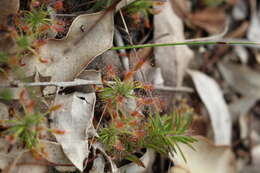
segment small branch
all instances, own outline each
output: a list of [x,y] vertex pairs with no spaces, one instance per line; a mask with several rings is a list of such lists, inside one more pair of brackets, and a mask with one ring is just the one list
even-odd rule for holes
[[104,84],[100,81],[82,80],[75,80],[77,81],[61,82],[39,82],[25,83],[21,83],[18,81],[11,82],[6,84],[0,84],[0,88],[5,88],[12,87],[10,88],[27,87],[33,87],[48,86],[65,87],[79,86],[86,85],[97,85]]
[[[81,86],[86,85],[100,85],[104,84],[100,81],[84,80],[75,80],[77,81],[61,82],[39,82],[23,83],[18,81],[14,81],[9,83],[4,84],[0,84],[0,88],[11,88],[28,87],[42,87],[46,86],[65,87]],[[157,85],[154,85],[154,88],[157,90],[170,91],[193,92],[193,89],[186,87],[173,87]],[[113,84],[116,82],[112,81],[107,81],[105,83],[109,84]]]

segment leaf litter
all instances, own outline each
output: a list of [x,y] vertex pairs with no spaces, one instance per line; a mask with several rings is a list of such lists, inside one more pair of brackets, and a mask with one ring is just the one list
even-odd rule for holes
[[[177,94],[168,101],[173,102],[179,99],[189,99],[188,104],[196,105],[195,110],[198,114],[202,114],[202,119],[212,124],[215,145],[229,145],[229,147],[216,146],[198,136],[199,142],[194,144],[195,151],[180,145],[188,161],[184,164],[179,152],[172,161],[178,166],[171,168],[176,172],[182,171],[199,172],[210,170],[217,172],[234,172],[235,162],[231,147],[235,145],[231,135],[231,126],[237,123],[237,118],[247,124],[247,131],[250,127],[247,123],[248,119],[247,114],[251,114],[258,106],[257,102],[259,95],[257,64],[252,65],[251,48],[245,49],[241,47],[235,50],[239,58],[234,60],[240,62],[244,65],[235,65],[231,63],[224,63],[214,59],[221,74],[218,73],[215,67],[205,65],[210,58],[203,54],[198,58],[195,50],[186,46],[174,47],[155,48],[154,52],[150,51],[149,62],[149,67],[145,75],[151,82],[162,86],[171,87],[186,85],[192,87],[190,78],[185,78],[187,69],[190,61],[194,62],[199,58],[203,59],[198,71],[189,71],[199,96],[192,94]],[[50,162],[59,165],[71,165],[69,166],[55,166],[58,171],[75,171],[75,167],[83,171],[86,165],[85,161],[90,155],[90,148],[97,151],[93,160],[92,172],[98,171],[106,172],[108,168],[112,172],[119,172],[124,169],[128,172],[141,172],[149,170],[150,165],[145,168],[139,167],[134,163],[121,165],[110,156],[100,144],[94,142],[91,147],[88,139],[96,135],[98,129],[94,128],[96,112],[96,97],[93,86],[65,88],[65,94],[57,93],[53,105],[59,104],[63,105],[62,109],[53,112],[51,116],[53,120],[51,127],[66,132],[62,135],[55,134],[55,139],[41,141],[46,147],[49,156],[43,156]],[[26,65],[22,67],[28,76],[38,75],[58,82],[82,80],[96,80],[101,81],[99,72],[85,71],[86,66],[98,57],[107,58],[105,52],[113,46],[114,22],[114,10],[111,11],[80,15],[73,21],[64,39],[51,39],[39,49],[39,56],[30,56],[23,59]],[[228,11],[223,12],[222,7],[233,8],[231,29],[241,30],[234,21],[248,22],[248,2],[219,1],[220,6],[211,6],[209,1],[191,5],[185,12],[189,19],[184,16],[177,17],[175,9],[179,7],[171,8],[171,2],[167,1],[161,6],[161,11],[154,16],[153,28],[145,28],[154,32],[152,41],[159,43],[182,41],[188,36],[201,37],[213,33],[220,33],[226,25],[226,16],[230,15]],[[259,18],[257,13],[251,16],[251,23],[249,29],[245,27],[239,37],[247,31],[247,39],[258,41],[257,31],[259,27],[257,23]],[[0,163],[2,170],[11,162],[15,166],[16,149],[4,154]],[[4,105],[0,105],[0,116],[4,115],[6,120],[8,113],[9,102],[3,101]],[[258,157],[257,146],[247,146],[246,142],[241,143],[252,150],[254,164],[258,163]],[[146,166],[155,156],[147,155],[147,151],[140,159]],[[205,55],[211,50],[213,58],[221,58],[214,54],[214,47],[204,46]],[[112,60],[119,56],[111,54],[111,62],[117,65],[118,69],[123,67],[118,60]],[[133,0],[123,0],[117,7],[117,11],[124,6]],[[138,37],[143,34],[132,32],[130,26],[130,36]],[[15,3],[11,12],[16,14],[19,4]],[[124,42],[128,43],[123,31],[118,27]],[[137,108],[135,104],[129,102],[129,106],[133,111]],[[98,66],[94,66],[95,70],[101,70],[104,77],[106,72]],[[39,63],[39,57],[45,59],[47,63]],[[233,148],[237,155],[241,157],[238,150]],[[0,18],[4,15],[5,11],[0,11]],[[217,38],[222,39],[226,32],[222,34]],[[5,46],[0,40],[1,50]],[[12,50],[12,46],[6,45],[8,50]],[[122,55],[132,61],[131,56]],[[227,84],[232,89],[228,89],[223,84]],[[203,112],[204,108],[203,103],[208,110]],[[3,141],[3,150],[7,149]],[[24,165],[28,173],[29,166]],[[109,65],[109,60],[103,64]],[[229,93],[233,88],[235,93]],[[209,115],[209,120],[203,115]],[[246,56],[243,52],[250,52]],[[91,78],[97,74],[98,78]],[[19,99],[19,92],[15,97]],[[10,157],[14,151],[14,158]],[[239,126],[240,130],[243,131],[243,127]],[[173,94],[168,91],[166,95]],[[200,9],[193,11],[195,7]],[[190,32],[187,27],[195,33]],[[8,36],[3,38],[9,40]],[[221,53],[226,54],[227,50]],[[129,23],[133,23],[132,18]],[[147,161],[143,160],[146,156]],[[157,165],[155,161],[153,165]]]

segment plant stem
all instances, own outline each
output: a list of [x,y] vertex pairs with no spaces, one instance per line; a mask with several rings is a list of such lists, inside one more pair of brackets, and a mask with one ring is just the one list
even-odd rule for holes
[[112,47],[110,50],[130,49],[138,48],[155,47],[175,46],[186,45],[192,46],[195,45],[260,45],[260,42],[242,41],[224,41],[220,40],[222,41],[185,41],[181,42],[167,43],[153,43],[149,44],[131,45],[124,46]]

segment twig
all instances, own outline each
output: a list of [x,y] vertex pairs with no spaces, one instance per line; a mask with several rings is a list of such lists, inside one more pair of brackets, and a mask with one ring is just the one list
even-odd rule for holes
[[[38,82],[24,83],[17,81],[12,82],[4,84],[0,84],[0,88],[11,88],[28,87],[36,87],[47,86],[66,87],[80,86],[87,85],[100,85],[104,84],[100,81],[84,80],[75,80],[77,81],[61,82]],[[186,87],[172,87],[166,86],[154,85],[154,89],[158,90],[171,91],[192,92],[194,91],[190,88]],[[116,82],[112,81],[106,81],[107,84],[113,84]]]
[[65,87],[79,86],[86,85],[98,85],[103,83],[99,81],[83,80],[75,80],[77,81],[61,82],[40,82],[24,83],[16,81],[5,84],[0,84],[0,88],[5,88],[12,87],[10,88],[27,87],[33,87],[48,86]]

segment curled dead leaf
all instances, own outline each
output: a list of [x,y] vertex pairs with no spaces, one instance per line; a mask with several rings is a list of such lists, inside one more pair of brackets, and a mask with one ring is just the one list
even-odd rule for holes
[[[86,66],[89,63],[97,56],[104,52],[112,46],[114,29],[113,18],[114,14],[112,10],[103,16],[104,12],[97,13],[91,14],[86,14],[78,16],[73,22],[69,30],[67,35],[64,39],[60,40],[50,39],[46,44],[41,47],[38,54],[50,63],[42,63],[35,57],[27,57],[26,66],[23,67],[28,76],[32,76],[35,72],[39,72],[43,76],[47,77],[47,76],[51,77],[51,81],[69,81],[74,79]],[[90,29],[93,27],[94,25],[94,29]],[[103,18],[100,20],[101,16]]]

